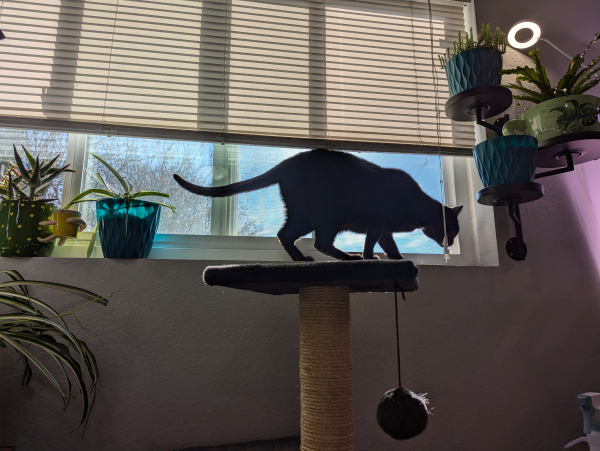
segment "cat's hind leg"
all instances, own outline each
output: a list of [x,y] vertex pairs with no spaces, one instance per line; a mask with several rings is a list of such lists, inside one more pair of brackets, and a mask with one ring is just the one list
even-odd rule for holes
[[314,261],[313,257],[303,255],[301,251],[296,247],[295,242],[296,240],[312,231],[312,227],[308,224],[298,221],[293,221],[288,218],[284,225],[277,234],[278,239],[293,261]]
[[381,235],[379,232],[369,230],[367,233],[364,246],[363,253],[363,259],[367,260],[370,259],[378,259],[374,254],[374,247]]
[[387,255],[389,259],[396,259],[400,260],[404,258],[399,251],[391,233],[383,234],[379,237],[378,243]]
[[362,260],[362,256],[358,255],[351,255],[335,247],[333,243],[337,234],[337,229],[327,228],[317,228],[315,231],[316,235],[315,244],[315,248],[321,252],[331,257],[341,260]]

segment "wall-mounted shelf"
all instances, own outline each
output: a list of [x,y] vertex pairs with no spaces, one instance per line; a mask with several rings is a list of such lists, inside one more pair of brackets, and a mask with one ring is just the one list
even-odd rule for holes
[[523,239],[522,226],[519,205],[540,199],[544,194],[544,190],[542,185],[534,182],[528,182],[524,183],[512,183],[492,186],[478,191],[477,196],[478,203],[489,206],[507,206],[508,213],[515,226],[516,237],[509,239],[506,245],[506,249],[509,256],[516,261],[524,260],[527,254],[527,247]]
[[507,110],[512,105],[512,94],[509,89],[501,86],[485,86],[469,89],[455,95],[446,102],[445,109],[446,115],[452,120],[464,122],[474,122],[492,130],[502,136],[501,128],[508,119],[508,115],[498,120],[492,125],[483,120],[495,116]]
[[536,174],[536,179],[571,171],[574,170],[574,165],[580,164],[599,159],[600,157],[600,132],[575,132],[546,140],[539,143],[538,148],[538,153],[536,159],[536,166],[540,168],[559,168],[554,170],[543,172]]

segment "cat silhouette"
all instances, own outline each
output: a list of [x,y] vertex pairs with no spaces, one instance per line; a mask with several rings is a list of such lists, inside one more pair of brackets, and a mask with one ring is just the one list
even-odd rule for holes
[[[294,243],[301,237],[315,230],[315,248],[328,256],[342,260],[374,259],[374,247],[377,242],[390,259],[403,259],[391,234],[398,232],[410,232],[418,229],[442,247],[444,238],[444,224],[442,212],[442,204],[425,193],[408,173],[398,169],[384,168],[345,152],[325,149],[315,149],[290,157],[263,174],[253,178],[221,187],[204,187],[193,184],[174,174],[174,179],[185,189],[196,194],[211,197],[224,197],[255,190],[278,184],[286,209],[286,222],[276,236],[293,261],[313,261],[312,257],[304,256]],[[335,247],[334,242],[336,235],[344,230],[366,235],[362,256],[349,254]],[[449,247],[459,232],[458,216],[463,206],[453,208],[445,207],[446,231]]]

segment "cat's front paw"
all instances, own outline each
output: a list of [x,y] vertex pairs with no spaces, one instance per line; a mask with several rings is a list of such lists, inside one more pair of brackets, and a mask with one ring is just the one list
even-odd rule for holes
[[361,254],[348,254],[348,256],[343,258],[343,260],[362,260],[363,258]]
[[304,261],[313,262],[314,260],[314,258],[310,256],[304,256]]

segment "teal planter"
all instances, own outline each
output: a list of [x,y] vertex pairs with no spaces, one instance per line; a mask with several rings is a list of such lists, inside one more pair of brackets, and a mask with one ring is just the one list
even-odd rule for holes
[[[105,258],[147,258],[151,250],[160,219],[161,206],[151,202],[134,199],[131,202],[127,216],[126,214],[125,201],[121,199],[103,199],[97,201],[96,208],[98,224],[98,229],[102,250]],[[123,236],[127,220],[127,237]]]
[[484,141],[474,147],[473,154],[478,171],[484,187],[512,183],[532,182],[535,176],[536,162],[536,156],[538,148],[538,141],[535,137],[527,135],[514,135],[510,136],[502,136]]
[[485,86],[499,86],[501,83],[501,76],[499,72],[502,68],[502,53],[493,51],[486,47],[479,47],[459,53],[449,60],[445,68],[450,90],[452,96],[469,89]]

